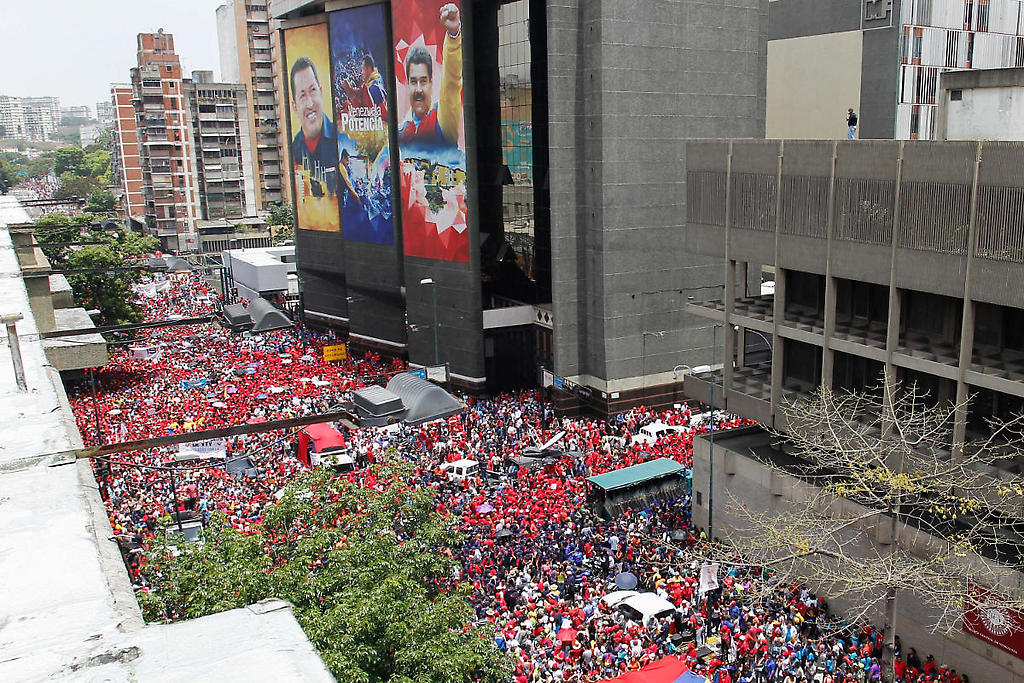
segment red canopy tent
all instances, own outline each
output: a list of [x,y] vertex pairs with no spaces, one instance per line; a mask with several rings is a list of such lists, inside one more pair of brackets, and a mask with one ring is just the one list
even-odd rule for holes
[[299,432],[297,458],[307,466],[311,466],[310,452],[322,453],[326,450],[333,448],[345,448],[345,437],[336,429],[325,423],[317,423],[308,426]]
[[639,670],[627,673],[614,679],[605,679],[599,683],[674,683],[684,674],[688,671],[688,666],[675,656],[667,656],[644,667]]

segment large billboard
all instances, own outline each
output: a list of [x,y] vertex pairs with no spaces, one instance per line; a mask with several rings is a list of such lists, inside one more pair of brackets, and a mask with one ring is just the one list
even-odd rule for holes
[[433,0],[392,0],[392,19],[395,44],[395,72],[399,154],[401,166],[401,207],[404,253],[409,256],[465,263],[469,261],[469,225],[466,198],[466,152],[463,104],[462,43],[461,11],[458,3]]
[[384,8],[381,4],[330,12],[329,18],[335,120],[337,131],[338,191],[344,240],[393,245],[394,237],[391,195],[391,173],[387,95],[390,80],[387,70],[389,44],[386,35]]
[[290,148],[295,197],[295,210],[298,229],[339,232],[341,228],[337,193],[338,183],[338,150],[336,125],[331,118],[332,89],[327,24],[318,24],[284,30],[284,38],[287,67],[291,141]]

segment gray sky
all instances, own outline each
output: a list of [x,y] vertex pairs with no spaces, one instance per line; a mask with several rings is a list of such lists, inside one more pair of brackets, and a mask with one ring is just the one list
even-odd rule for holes
[[20,96],[60,96],[62,106],[88,104],[94,115],[96,101],[109,101],[111,82],[127,82],[136,58],[136,34],[143,32],[155,32],[159,27],[174,35],[175,47],[186,73],[199,69],[212,69],[219,78],[219,63],[215,11],[225,0],[0,0],[0,94]]

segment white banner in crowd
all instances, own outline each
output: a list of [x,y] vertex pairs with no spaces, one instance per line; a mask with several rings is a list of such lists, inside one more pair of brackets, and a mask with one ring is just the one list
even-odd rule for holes
[[719,587],[719,583],[717,577],[717,573],[719,568],[719,564],[715,563],[701,565],[699,579],[699,593],[703,595]]
[[170,280],[161,280],[131,286],[132,291],[146,298],[152,299],[156,297],[158,293],[165,293],[170,291]]
[[178,453],[176,457],[177,460],[199,459],[221,459],[226,458],[226,439],[221,438],[219,439],[211,439],[182,444],[178,444]]
[[159,359],[162,355],[162,347],[155,345],[150,346],[136,346],[130,347],[130,354],[132,359],[137,360],[147,360],[154,361]]

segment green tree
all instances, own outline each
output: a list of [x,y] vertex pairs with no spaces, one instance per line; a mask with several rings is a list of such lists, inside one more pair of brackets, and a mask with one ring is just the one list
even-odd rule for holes
[[15,168],[5,160],[0,159],[0,194],[7,194],[9,189],[18,183],[17,174]]
[[139,598],[148,619],[193,618],[243,606],[273,596],[294,604],[296,617],[338,681],[357,683],[446,683],[507,681],[510,675],[506,659],[493,645],[492,635],[471,625],[474,616],[465,587],[456,590],[447,583],[456,565],[451,552],[461,540],[452,523],[439,516],[433,489],[408,487],[409,466],[381,465],[373,469],[378,481],[391,482],[380,491],[369,491],[320,471],[306,475],[287,488],[280,503],[266,509],[264,527],[245,536],[217,517],[207,531],[205,545],[189,548],[175,558],[158,544],[148,555],[147,574],[154,591]]
[[57,199],[63,199],[87,197],[96,189],[98,188],[100,183],[94,178],[80,176],[72,172],[68,171],[59,175],[60,181],[60,186],[53,196]]
[[84,160],[84,167],[90,177],[96,178],[100,178],[109,172],[110,166],[110,154],[108,150],[104,149],[99,149],[86,154]]
[[[73,289],[76,305],[89,309],[98,309],[100,313],[100,324],[107,325],[131,324],[141,322],[144,316],[143,309],[134,303],[130,286],[141,278],[138,272],[120,272],[86,273],[67,274],[67,278]],[[121,267],[125,265],[124,259],[112,245],[90,245],[74,249],[67,257],[66,265],[67,269],[92,269]]]
[[116,208],[116,201],[113,195],[107,190],[100,189],[94,191],[89,197],[85,207],[86,211],[100,213],[113,212]]
[[93,143],[88,145],[83,149],[88,153],[101,149],[104,150],[108,150],[110,145],[111,137],[111,132],[109,128],[96,138]]
[[84,150],[76,146],[67,146],[56,150],[54,157],[54,168],[55,172],[58,176],[62,176],[66,173],[72,173],[76,175],[88,175],[86,163],[86,156]]
[[294,242],[294,228],[291,226],[276,226],[270,226],[270,229],[272,237],[272,246],[278,246]]
[[71,219],[67,214],[58,212],[53,212],[44,215],[35,221],[34,226],[65,226],[71,224]]
[[272,226],[294,226],[294,215],[291,205],[287,203],[279,203],[275,205],[271,205],[268,214],[268,224]]
[[34,159],[28,159],[26,156],[26,163],[25,170],[27,177],[33,178],[46,175],[54,172],[55,159],[53,153],[45,153]]
[[[74,292],[76,304],[85,308],[100,310],[100,324],[130,324],[140,322],[144,316],[144,309],[135,302],[130,286],[141,279],[142,273],[138,271],[118,271],[114,272],[69,274],[68,279]],[[70,249],[66,252],[63,266],[69,269],[91,269],[124,267],[129,260],[154,251],[159,245],[157,238],[126,231],[112,233],[95,230],[87,233],[89,240],[100,241],[104,244],[82,246]]]
[[43,246],[42,250],[52,268],[64,268],[72,248],[67,246],[53,247],[46,247],[47,244],[63,243],[81,240],[81,228],[76,225],[72,225],[68,215],[61,213],[51,213],[43,216],[34,223],[37,229],[34,233],[36,241]]

